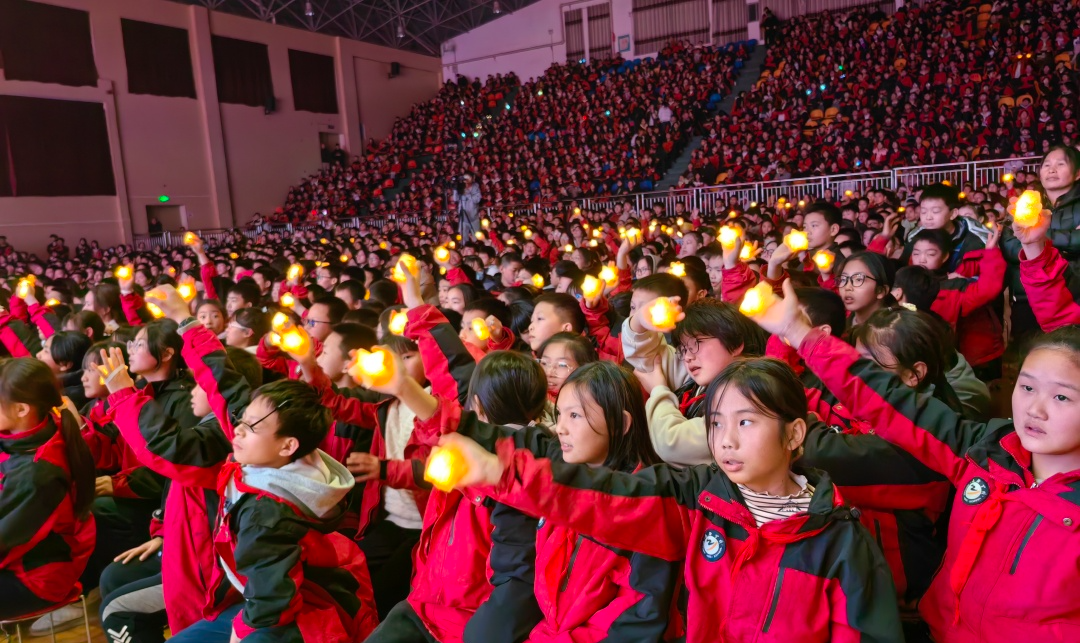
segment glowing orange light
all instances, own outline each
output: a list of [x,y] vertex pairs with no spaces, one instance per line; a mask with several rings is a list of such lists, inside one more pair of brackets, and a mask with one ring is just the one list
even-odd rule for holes
[[274,331],[282,332],[293,326],[293,322],[289,316],[283,312],[276,312],[271,321],[271,326]]
[[674,262],[670,264],[669,273],[677,277],[684,277],[686,274],[685,265],[681,262]]
[[388,328],[391,333],[395,335],[403,335],[407,325],[407,313],[404,311],[395,311],[391,316],[388,323]]
[[647,313],[652,324],[656,329],[663,331],[674,329],[678,312],[675,304],[665,297],[660,297],[648,307]]
[[821,271],[826,272],[832,269],[835,259],[835,254],[828,250],[823,249],[816,252],[813,257],[813,260],[815,264]]
[[532,278],[532,283],[536,288],[540,289],[544,288],[545,284],[544,277],[540,274],[534,274]]
[[296,301],[294,296],[290,293],[287,292],[282,294],[279,301],[281,305],[286,308],[291,308],[295,305]]
[[468,472],[468,465],[463,455],[455,448],[443,447],[434,449],[430,458],[425,468],[424,479],[429,482],[436,488],[444,492],[452,491],[456,485]]
[[1036,190],[1025,190],[1017,200],[1013,207],[1013,212],[1014,222],[1021,227],[1032,227],[1038,224],[1043,210],[1041,195]]
[[183,300],[189,302],[195,298],[196,294],[196,289],[191,283],[182,283],[177,288],[178,293]]
[[61,303],[58,299],[54,298],[51,298],[47,299],[44,305],[48,307],[51,307],[56,306],[61,304]]
[[582,282],[581,288],[583,295],[589,298],[597,296],[602,290],[603,286],[601,280],[591,275],[586,275]]
[[[406,270],[417,278],[419,274],[419,267],[416,258],[409,254],[402,254],[397,263],[392,270],[391,278],[395,282],[404,284],[406,280]],[[438,250],[435,254],[438,255]]]
[[776,302],[777,298],[771,286],[765,282],[759,282],[755,287],[747,291],[739,308],[740,312],[748,316],[752,316],[763,312]]
[[614,287],[618,281],[618,268],[611,264],[603,267],[599,275],[600,279],[604,281],[607,286]]
[[485,319],[478,317],[473,319],[471,323],[472,329],[478,340],[487,340],[491,337],[490,329]]
[[719,235],[719,239],[722,247],[730,249],[734,247],[741,236],[740,230],[731,226],[724,226],[720,228]]
[[16,294],[18,298],[23,299],[27,297],[32,293],[33,283],[27,279],[24,278],[19,281],[16,290]]
[[349,255],[345,253],[344,253],[339,256],[339,260],[343,263],[347,263],[350,259]]
[[288,280],[293,281],[297,280],[303,276],[304,272],[303,266],[299,264],[293,264],[288,268],[287,272],[287,276]]
[[385,348],[376,347],[370,352],[361,348],[356,351],[355,358],[349,368],[349,373],[356,381],[370,382],[370,386],[376,387],[385,385],[391,381],[394,375],[393,359]]
[[792,252],[799,252],[808,249],[808,238],[805,232],[794,230],[784,237],[784,244],[787,245]]
[[199,237],[192,232],[186,232],[183,237],[183,243],[189,246],[194,245],[199,242]]
[[450,257],[450,253],[449,249],[445,246],[439,246],[434,252],[434,256],[436,260],[441,263],[444,263],[448,261]]
[[125,280],[132,278],[132,267],[124,265],[116,268],[115,275],[118,279]]

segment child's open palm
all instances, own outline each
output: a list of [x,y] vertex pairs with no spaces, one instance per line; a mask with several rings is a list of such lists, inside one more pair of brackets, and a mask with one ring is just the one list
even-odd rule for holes
[[100,352],[101,364],[97,367],[101,373],[110,394],[122,390],[134,387],[134,382],[130,376],[121,349],[116,346],[107,350],[103,348]]

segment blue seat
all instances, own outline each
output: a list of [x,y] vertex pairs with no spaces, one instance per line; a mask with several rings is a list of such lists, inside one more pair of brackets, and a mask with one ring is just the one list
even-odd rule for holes
[[718,93],[714,93],[710,95],[709,100],[710,103],[717,103],[721,101],[722,99],[722,95]]

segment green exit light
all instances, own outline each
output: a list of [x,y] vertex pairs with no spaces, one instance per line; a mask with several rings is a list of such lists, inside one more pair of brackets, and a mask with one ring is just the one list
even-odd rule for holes
[[168,202],[171,198],[167,195],[162,195],[158,197],[159,202],[164,203]]

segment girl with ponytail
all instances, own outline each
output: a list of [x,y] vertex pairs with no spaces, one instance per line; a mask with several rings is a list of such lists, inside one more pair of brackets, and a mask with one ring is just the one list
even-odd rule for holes
[[[95,545],[94,524],[90,509],[94,496],[95,472],[92,457],[80,434],[80,416],[62,398],[59,384],[49,367],[36,358],[0,360],[0,597],[0,620],[26,614],[79,595],[82,590],[78,580]],[[33,565],[23,563],[24,559],[33,560]]]

